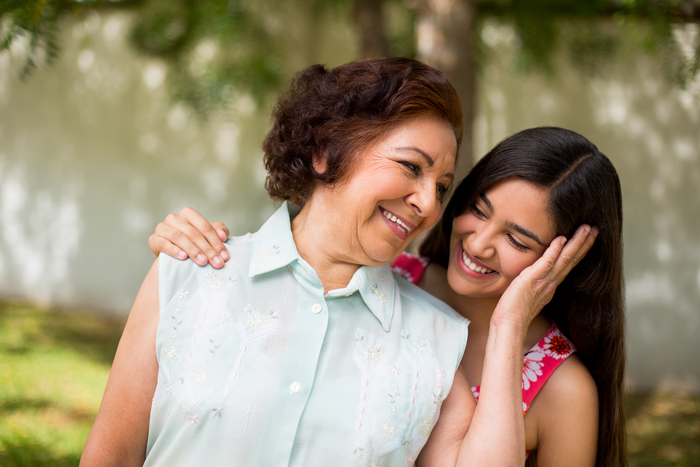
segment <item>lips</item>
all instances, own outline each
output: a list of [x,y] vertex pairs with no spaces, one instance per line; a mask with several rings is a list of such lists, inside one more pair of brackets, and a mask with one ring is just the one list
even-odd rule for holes
[[488,275],[496,272],[478,264],[477,263],[475,258],[472,260],[462,246],[461,257],[464,265],[472,271],[479,274],[484,275]]
[[406,220],[401,218],[397,216],[393,213],[380,207],[380,211],[385,218],[396,225],[403,233],[407,234],[411,232],[416,226]]

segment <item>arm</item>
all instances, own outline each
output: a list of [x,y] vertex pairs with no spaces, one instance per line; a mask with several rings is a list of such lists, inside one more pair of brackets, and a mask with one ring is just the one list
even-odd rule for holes
[[[470,412],[466,401],[460,402],[465,396],[464,389],[455,388],[458,392],[454,394],[450,391],[435,429],[421,455],[420,465],[500,465],[507,466],[524,464],[525,442],[521,387],[522,357],[522,348],[528,326],[532,320],[552,297],[556,288],[576,264],[583,258],[594,242],[598,230],[582,225],[568,243],[563,237],[555,239],[542,257],[534,264],[522,272],[512,283],[500,299],[491,319],[489,334],[487,341],[479,403],[473,411],[473,417],[469,420]],[[454,415],[454,409],[461,411]]]
[[172,257],[183,260],[188,257],[201,266],[210,263],[216,269],[223,267],[224,261],[228,261],[229,255],[227,250],[223,243],[229,237],[229,230],[225,225],[219,222],[209,222],[194,209],[185,206],[178,214],[169,214],[164,221],[158,224],[154,233],[149,238],[149,246],[157,259],[159,252],[164,252]]
[[528,416],[536,416],[537,436],[537,465],[543,467],[565,465],[575,467],[594,467],[596,462],[598,434],[598,397],[596,385],[591,375],[575,354],[570,357],[557,369],[544,386],[528,412]]
[[97,417],[89,436],[80,461],[80,467],[99,466],[142,466],[145,459],[151,404],[157,383],[158,366],[155,347],[156,331],[159,320],[158,275],[158,262],[157,259],[144,281],[131,311],[118,347]]

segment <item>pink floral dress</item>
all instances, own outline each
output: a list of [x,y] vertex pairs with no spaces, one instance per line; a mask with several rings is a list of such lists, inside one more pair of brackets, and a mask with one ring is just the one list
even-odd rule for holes
[[[525,415],[532,402],[537,394],[551,375],[566,359],[576,351],[574,344],[565,336],[561,332],[553,322],[542,339],[529,350],[524,356],[522,379],[523,415]],[[404,252],[392,263],[392,270],[414,284],[418,284],[429,262],[429,258],[416,256]],[[477,402],[479,398],[480,386],[475,386],[470,388]]]

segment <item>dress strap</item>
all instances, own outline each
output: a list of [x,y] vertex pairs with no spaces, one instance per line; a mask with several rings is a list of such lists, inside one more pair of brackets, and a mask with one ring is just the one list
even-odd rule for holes
[[[522,376],[523,415],[525,415],[536,395],[556,369],[571,355],[576,351],[575,345],[563,334],[553,322],[542,339],[525,354]],[[470,387],[474,396],[478,402],[480,390],[480,386]]]
[[553,322],[543,338],[525,354],[522,378],[523,398],[523,413],[525,414],[537,394],[557,368],[571,355],[576,351],[576,346],[567,338],[561,332]]
[[417,285],[430,261],[430,259],[426,257],[418,256],[405,252],[404,252],[391,264],[391,270],[403,277],[410,282]]

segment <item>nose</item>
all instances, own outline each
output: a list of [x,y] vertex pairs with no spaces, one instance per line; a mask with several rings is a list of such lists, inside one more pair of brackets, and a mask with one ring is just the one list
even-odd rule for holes
[[437,197],[435,185],[427,182],[425,183],[421,183],[413,193],[406,197],[406,201],[411,207],[417,215],[423,218],[428,218],[439,213],[441,205]]
[[495,249],[492,241],[493,237],[492,233],[489,227],[486,223],[484,223],[476,227],[474,230],[467,238],[468,247],[471,254],[478,258],[490,258],[495,254]]

